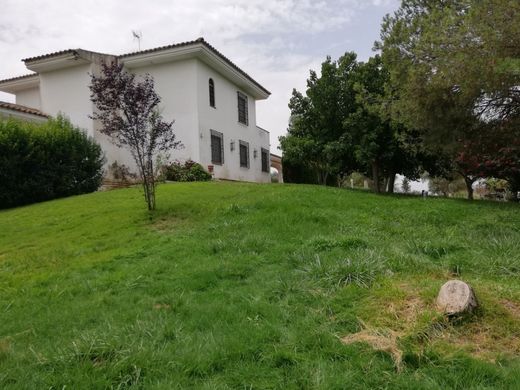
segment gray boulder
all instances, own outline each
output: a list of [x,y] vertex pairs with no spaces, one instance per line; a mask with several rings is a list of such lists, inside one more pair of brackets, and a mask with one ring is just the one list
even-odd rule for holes
[[459,280],[450,280],[443,285],[440,290],[436,301],[438,309],[450,316],[470,312],[474,310],[478,305],[477,300],[472,288],[464,282]]

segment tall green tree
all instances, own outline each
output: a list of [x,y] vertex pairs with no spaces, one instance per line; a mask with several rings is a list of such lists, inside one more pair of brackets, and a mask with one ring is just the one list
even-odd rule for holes
[[346,117],[356,110],[354,81],[351,75],[358,66],[355,53],[347,53],[334,62],[329,56],[322,64],[320,77],[314,70],[310,72],[305,95],[294,89],[289,104],[291,112],[291,119],[287,135],[280,137],[280,142],[284,155],[284,160],[306,166],[314,172],[319,184],[327,184],[330,179],[349,172],[354,168],[354,161],[351,135],[346,132],[343,124]]
[[284,160],[292,164],[302,164],[316,174],[318,184],[337,183],[336,179],[355,170],[362,172],[373,179],[374,192],[388,191],[393,193],[396,174],[400,173],[410,177],[418,177],[421,160],[424,154],[417,141],[417,135],[391,118],[386,112],[387,98],[386,88],[389,79],[389,75],[378,55],[365,63],[357,61],[355,53],[347,53],[334,63],[329,56],[321,66],[321,76],[311,70],[305,95],[295,90],[289,104],[291,111],[291,122],[286,136],[280,138],[281,146],[284,152]]
[[382,42],[376,46],[382,49],[383,60],[390,73],[391,92],[394,98],[390,110],[394,118],[421,131],[421,135],[431,150],[450,159],[453,169],[464,177],[468,190],[468,197],[472,196],[472,182],[483,175],[507,175],[511,183],[515,182],[520,170],[513,166],[515,161],[519,161],[520,85],[520,5],[517,0],[403,0],[400,8],[392,15],[387,16],[383,23],[381,35]]
[[352,136],[357,166],[359,170],[372,177],[375,192],[387,191],[393,193],[396,174],[400,173],[415,178],[419,176],[422,151],[413,146],[416,141],[416,135],[405,127],[392,120],[385,112],[387,101],[386,89],[389,78],[389,74],[378,55],[371,58],[365,63],[359,63],[354,75],[354,90],[356,94],[356,111],[349,115],[344,122],[344,126]]

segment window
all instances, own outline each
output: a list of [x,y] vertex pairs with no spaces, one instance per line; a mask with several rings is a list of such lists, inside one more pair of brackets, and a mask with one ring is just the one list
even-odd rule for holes
[[212,78],[210,78],[209,81],[209,103],[211,107],[215,108],[215,89],[214,82]]
[[243,124],[248,125],[248,103],[247,96],[241,92],[237,92],[238,108],[238,121]]
[[239,141],[240,164],[240,168],[241,167],[249,168],[249,145],[248,143],[243,141]]
[[213,164],[222,165],[224,161],[223,135],[222,133],[212,130],[211,131],[211,160]]
[[269,172],[269,152],[267,149],[261,148],[261,166],[262,172]]

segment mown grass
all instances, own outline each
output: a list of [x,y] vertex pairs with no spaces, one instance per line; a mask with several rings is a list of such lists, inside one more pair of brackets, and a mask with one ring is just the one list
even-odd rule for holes
[[[308,186],[223,183],[164,184],[158,191],[158,210],[152,215],[146,212],[139,189],[129,189],[69,198],[0,212],[0,388],[84,388],[219,389],[280,388],[337,389],[352,388],[520,388],[520,208],[512,204],[380,196],[345,190]],[[435,312],[434,300],[439,287],[451,277],[463,278],[474,287],[482,307],[470,318],[449,323]],[[402,362],[396,362],[391,351],[377,349],[369,342],[342,343],[341,338],[361,331],[375,335],[393,334]]]

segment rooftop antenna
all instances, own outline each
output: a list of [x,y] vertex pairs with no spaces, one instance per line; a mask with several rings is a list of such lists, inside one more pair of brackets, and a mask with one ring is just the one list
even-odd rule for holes
[[135,40],[136,39],[138,42],[138,51],[141,51],[141,46],[142,32],[134,30],[132,30],[132,34]]

